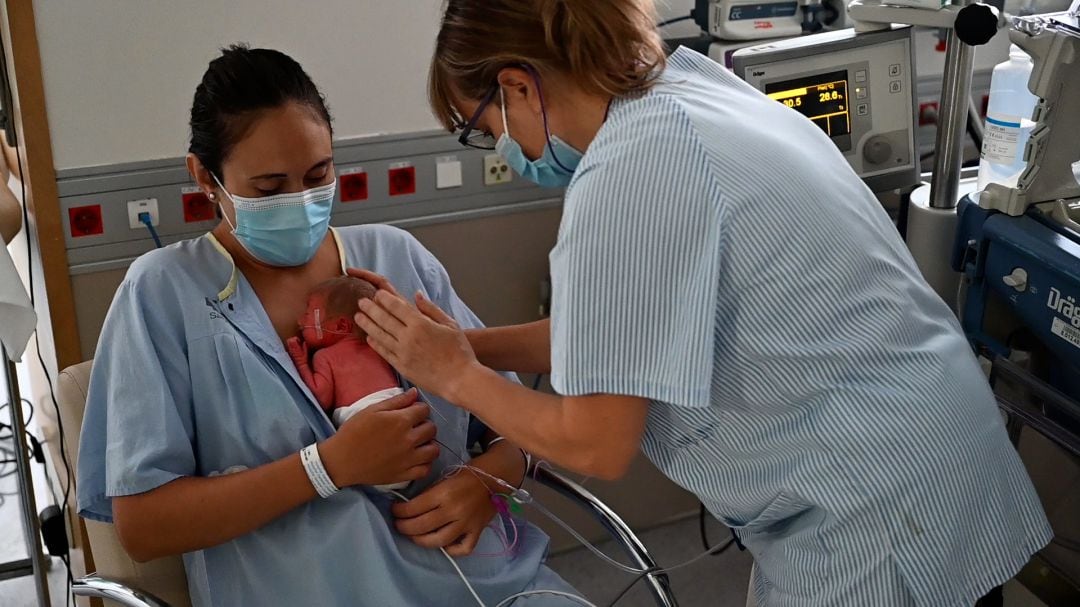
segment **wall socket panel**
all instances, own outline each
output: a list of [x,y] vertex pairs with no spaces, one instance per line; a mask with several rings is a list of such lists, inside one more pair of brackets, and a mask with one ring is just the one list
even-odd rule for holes
[[506,184],[511,182],[513,174],[509,166],[503,158],[497,154],[487,154],[484,158],[484,166],[483,170],[484,184],[490,186]]
[[[542,189],[523,179],[511,180],[509,168],[499,159],[495,166],[500,177],[497,188],[486,185],[493,161],[484,157],[491,153],[462,147],[455,138],[440,131],[336,141],[334,153],[339,186],[331,223],[336,226],[376,223],[451,220],[459,213],[486,212],[503,207],[514,207],[529,203],[561,199],[562,190]],[[58,184],[62,217],[67,223],[70,209],[100,205],[102,230],[99,234],[65,228],[65,240],[70,266],[93,265],[136,256],[154,247],[148,232],[140,222],[133,230],[128,206],[132,201],[156,200],[156,230],[165,244],[201,235],[217,225],[216,213],[192,213],[192,184],[182,158],[58,171]],[[366,197],[342,203],[342,177],[361,170],[365,175]],[[462,185],[438,189],[438,165],[459,161]],[[398,171],[409,166],[414,173],[414,187],[403,187]],[[185,214],[184,194],[190,197]],[[391,182],[392,175],[397,175],[399,181]]]

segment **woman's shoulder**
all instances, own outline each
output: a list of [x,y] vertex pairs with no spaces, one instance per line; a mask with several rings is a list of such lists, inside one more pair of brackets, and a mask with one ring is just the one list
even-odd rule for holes
[[345,246],[412,246],[420,243],[408,232],[395,226],[384,224],[362,224],[334,228]]
[[154,293],[169,292],[180,293],[200,289],[219,290],[229,283],[233,268],[230,258],[220,250],[208,236],[178,242],[165,247],[152,250],[134,260],[126,273],[123,284],[141,291],[145,289]]
[[372,264],[379,260],[408,258],[413,264],[428,265],[433,258],[430,252],[410,233],[400,228],[384,224],[366,224],[335,228],[350,262],[354,263],[363,262]]

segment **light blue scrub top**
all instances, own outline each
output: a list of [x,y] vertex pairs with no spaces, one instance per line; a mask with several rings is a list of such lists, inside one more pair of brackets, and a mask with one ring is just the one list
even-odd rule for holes
[[[148,253],[134,262],[118,291],[104,325],[94,363],[82,433],[78,475],[78,505],[81,516],[103,521],[112,520],[111,498],[142,493],[184,476],[206,477],[241,467],[252,468],[278,460],[330,435],[335,431],[296,371],[253,289],[214,238],[209,235]],[[420,548],[394,530],[386,496],[353,488],[306,504],[251,533],[224,544],[184,555],[191,594],[196,606],[279,605],[467,605],[475,603],[440,551]],[[467,329],[481,324],[455,293],[445,271],[435,258],[406,232],[383,226],[361,226],[336,231],[343,265],[371,269],[389,278],[402,293],[423,292]],[[549,539],[535,527],[527,526],[515,557],[471,556],[457,561],[485,602],[494,604],[543,578],[543,588],[570,589],[542,565]],[[465,454],[470,418],[465,411],[436,398],[429,403],[443,415],[432,415],[442,442]],[[444,448],[430,478],[406,492],[411,494],[437,480],[442,469],[460,461]],[[476,555],[503,553],[503,543],[488,528],[476,549]],[[542,596],[528,604],[544,604]],[[568,604],[549,598],[547,604]]]
[[553,283],[552,339],[553,387],[562,394],[615,393],[652,400],[642,449],[663,472],[702,499],[714,515],[735,529],[757,562],[756,596],[762,606],[971,606],[977,598],[1015,573],[1052,535],[1020,458],[1009,443],[991,391],[952,312],[927,285],[886,213],[821,129],[795,111],[770,100],[703,55],[679,48],[652,92],[612,103],[609,118],[589,147],[568,189],[557,245],[551,255]]

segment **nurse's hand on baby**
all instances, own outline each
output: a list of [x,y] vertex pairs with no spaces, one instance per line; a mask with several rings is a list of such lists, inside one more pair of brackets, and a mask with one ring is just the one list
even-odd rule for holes
[[464,381],[470,369],[480,366],[466,336],[454,320],[421,293],[415,294],[415,308],[397,293],[381,289],[374,298],[360,301],[355,319],[357,324],[367,335],[367,343],[405,377],[424,390],[452,401],[458,382]]

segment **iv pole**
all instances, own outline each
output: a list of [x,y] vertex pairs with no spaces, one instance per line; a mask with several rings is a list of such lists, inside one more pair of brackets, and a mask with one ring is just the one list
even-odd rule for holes
[[33,575],[38,599],[38,606],[49,607],[50,603],[44,552],[40,540],[40,529],[37,512],[33,481],[26,439],[26,426],[22,411],[22,403],[15,363],[9,356],[6,347],[0,346],[0,353],[3,357],[8,396],[10,406],[17,472],[17,483],[22,515],[24,536],[28,548],[29,558],[19,561],[0,564],[0,580]]

